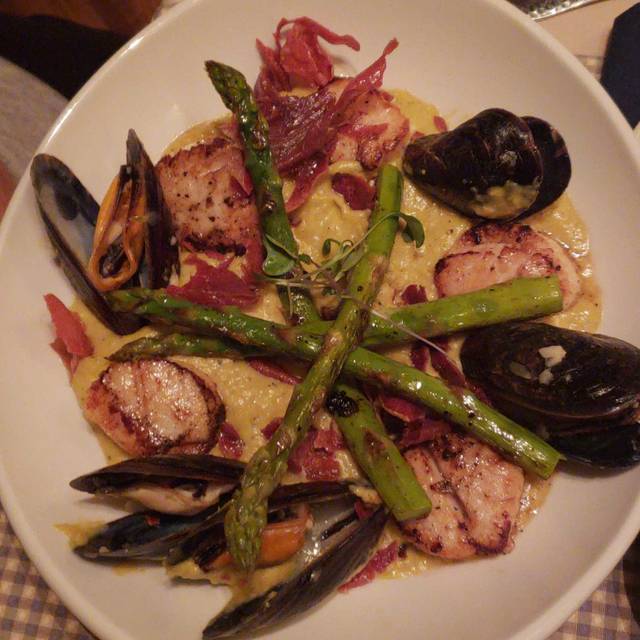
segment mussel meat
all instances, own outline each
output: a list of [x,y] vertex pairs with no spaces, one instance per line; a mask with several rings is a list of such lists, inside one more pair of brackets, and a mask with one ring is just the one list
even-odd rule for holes
[[[359,518],[355,509],[355,498],[348,483],[321,481],[279,486],[269,500],[268,524],[264,532],[259,566],[269,566],[289,560],[288,577],[240,604],[234,601],[210,622],[203,633],[204,638],[220,638],[267,629],[314,606],[341,584],[365,561],[377,543],[389,514],[383,506],[364,519]],[[226,547],[224,528],[224,505],[231,493],[221,495],[219,504],[209,506],[193,515],[177,515],[148,510],[123,517],[108,523],[74,551],[84,558],[92,560],[164,560],[171,566],[189,559],[203,572],[227,571],[232,562]],[[204,455],[170,455],[128,460],[77,478],[71,484],[74,488],[92,493],[118,494],[141,482],[151,485],[195,486],[199,483],[237,481],[243,464]]]
[[[269,499],[269,512],[272,514],[298,505],[331,502],[346,498],[353,498],[349,484],[344,482],[328,481],[292,484],[278,487]],[[168,564],[174,565],[188,558],[193,558],[198,564],[203,566],[212,556],[212,548],[218,547],[220,553],[224,548],[224,532],[222,516],[217,516],[206,520],[193,529],[171,549],[167,557]]]
[[82,300],[103,323],[119,335],[128,334],[140,328],[141,320],[132,315],[113,312],[102,292],[130,284],[137,284],[139,275],[143,275],[143,284],[157,289],[168,284],[173,268],[178,269],[177,246],[172,234],[171,218],[164,202],[160,185],[151,162],[135,132],[130,130],[127,141],[127,164],[122,167],[107,192],[105,199],[100,207],[67,166],[55,157],[44,154],[36,155],[31,166],[31,179],[45,228],[69,280]]
[[217,503],[220,496],[234,488],[243,473],[244,465],[240,462],[206,454],[175,454],[152,456],[130,459],[102,468],[94,472],[78,477],[70,482],[72,488],[97,495],[119,496],[136,501],[159,512],[185,515],[194,514]]
[[417,185],[462,213],[488,219],[509,219],[534,213],[549,205],[563,193],[569,182],[571,174],[571,161],[562,136],[548,123],[536,117],[519,117],[503,109],[492,108],[484,111],[450,131],[421,137],[409,144],[404,154],[403,168]]
[[619,339],[564,329],[541,323],[521,323],[491,326],[474,333],[465,340],[461,352],[461,360],[465,375],[481,386],[502,412],[546,437],[551,444],[568,457],[600,468],[624,468],[640,462],[640,349]]
[[[143,457],[126,460],[100,469],[72,480],[70,484],[73,489],[101,496],[120,497],[138,502],[149,509],[142,512],[132,514],[108,523],[75,552],[89,559],[135,558],[140,559],[162,559],[166,557],[174,564],[190,557],[210,557],[212,545],[218,545],[220,554],[224,551],[223,515],[220,510],[237,484],[244,469],[244,463],[205,454],[175,454]],[[274,513],[302,505],[334,500],[352,496],[349,484],[340,482],[314,482],[281,486],[275,491],[270,500],[270,511]]]

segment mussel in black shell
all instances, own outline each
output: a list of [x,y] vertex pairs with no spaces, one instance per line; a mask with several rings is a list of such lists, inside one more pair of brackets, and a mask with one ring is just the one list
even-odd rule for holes
[[[233,601],[209,623],[203,633],[204,638],[222,638],[261,631],[301,614],[330,594],[364,562],[373,551],[388,518],[388,513],[383,506],[363,519],[355,510],[355,497],[348,482],[320,481],[279,486],[268,500],[268,524],[264,532],[259,567],[268,567],[288,561],[286,576],[270,586],[263,586],[242,602]],[[224,528],[224,506],[231,493],[221,495],[219,502],[191,515],[179,515],[150,510],[131,514],[105,524],[74,551],[87,560],[162,560],[177,569],[172,575],[181,575],[179,568],[185,560],[199,568],[202,578],[219,571],[223,577],[231,568],[232,560],[226,548]],[[75,489],[106,495],[122,494],[139,484],[161,487],[171,486],[194,489],[210,483],[233,483],[239,479],[244,464],[210,456],[181,454],[128,460],[77,478],[71,484]]]
[[619,339],[574,331],[540,323],[522,323],[491,326],[474,333],[465,340],[461,352],[461,360],[465,375],[481,386],[502,412],[541,434],[557,449],[568,457],[601,468],[625,468],[640,461],[640,349]]
[[118,496],[133,500],[160,512],[187,515],[196,513],[218,502],[220,496],[234,488],[243,473],[244,465],[237,461],[206,454],[168,454],[129,459],[100,469],[72,480],[70,484],[72,488],[97,495]]
[[484,111],[450,131],[421,137],[409,144],[404,154],[403,168],[417,185],[462,213],[480,218],[505,220],[531,214],[549,205],[565,191],[571,176],[571,161],[562,136],[548,123],[536,117],[519,117],[503,109],[492,108]]
[[167,285],[173,269],[177,269],[177,246],[172,234],[171,220],[152,164],[135,132],[130,130],[127,141],[127,164],[121,167],[100,207],[69,168],[54,156],[38,154],[31,164],[31,180],[45,228],[69,280],[82,300],[103,323],[118,334],[128,334],[141,327],[141,320],[132,315],[114,312],[107,303],[104,292],[139,282],[140,277],[146,286],[157,288]]

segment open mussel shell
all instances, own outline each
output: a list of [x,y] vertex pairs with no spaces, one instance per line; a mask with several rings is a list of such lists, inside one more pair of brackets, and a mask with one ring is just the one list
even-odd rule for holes
[[40,154],[33,159],[30,174],[41,216],[48,236],[57,254],[64,272],[80,298],[98,319],[116,333],[123,335],[134,332],[142,326],[142,321],[132,314],[126,314],[113,311],[103,295],[98,291],[87,274],[86,267],[91,253],[94,229],[93,225],[97,217],[98,206],[69,168],[53,156]]
[[74,548],[74,552],[87,560],[163,560],[170,550],[174,546],[191,531],[219,511],[216,505],[192,516],[179,516],[152,511],[137,512],[107,523],[83,544]]
[[[204,569],[213,558],[226,550],[224,527],[224,512],[222,508],[231,496],[230,492],[222,496],[219,503],[191,516],[172,515],[148,510],[132,514],[107,523],[83,544],[73,549],[77,554],[88,560],[166,560],[170,566],[190,557]],[[341,499],[349,495],[348,485],[342,483],[303,483],[316,486],[288,485],[269,504],[269,513],[273,514],[303,504],[313,504]],[[329,488],[329,484],[337,485]]]
[[53,156],[39,153],[31,164],[31,178],[40,212],[48,234],[68,278],[82,300],[103,323],[115,332],[122,335],[131,333],[142,326],[142,320],[131,314],[116,313],[111,309],[102,292],[139,283],[151,288],[162,288],[169,283],[172,272],[179,269],[177,243],[173,234],[171,217],[152,163],[135,132],[130,129],[127,140],[127,163],[120,169],[100,207],[67,166]]
[[173,231],[171,215],[164,199],[160,183],[156,175],[154,166],[134,130],[130,129],[128,134],[127,141],[127,164],[132,174],[132,182],[143,191],[147,229],[145,243],[143,285],[153,289],[165,287],[169,282],[172,272],[179,269],[178,252],[178,246]]
[[269,589],[264,593],[243,603],[224,610],[209,623],[202,634],[205,639],[212,639],[251,635],[269,629],[305,612],[329,595],[341,584],[365,561],[375,546],[385,525],[388,515],[384,507],[380,507],[368,519],[351,521],[343,527],[334,527],[334,534],[324,537],[328,547],[319,557],[308,564],[291,578]]
[[538,211],[557,199],[565,189],[570,179],[571,167],[566,145],[556,130],[543,120],[531,117],[521,118],[503,109],[493,108],[484,111],[450,131],[421,137],[409,144],[403,157],[403,168],[417,185],[455,209],[467,215],[490,219],[511,219]]
[[481,386],[502,412],[537,431],[565,455],[599,467],[625,467],[640,461],[640,441],[638,431],[638,414],[640,403],[640,350],[632,345],[616,338],[579,332],[540,323],[521,323],[492,326],[473,333],[464,342],[460,355],[465,375]]
[[[332,481],[316,481],[318,482],[299,483],[281,486],[276,489],[269,499],[268,509],[270,513],[302,504],[317,504],[353,497],[349,483]],[[188,558],[193,558],[197,561],[211,558],[211,549],[224,540],[223,514],[218,514],[195,527],[171,549],[167,559],[168,565],[174,565]]]
[[543,169],[542,180],[536,200],[521,216],[530,215],[550,205],[564,193],[570,181],[572,170],[570,157],[564,140],[558,131],[547,122],[537,117],[526,116],[522,119],[529,127],[541,157]]
[[237,483],[244,471],[244,464],[234,460],[206,454],[167,454],[129,459],[97,470],[79,477],[69,482],[72,488],[94,494],[112,494],[139,483],[164,485],[168,483],[174,485],[182,483],[205,482],[217,482],[222,484]]
[[[92,234],[98,216],[99,206],[92,196],[68,167],[54,156],[39,153],[34,160],[31,170],[31,181],[41,206],[47,205],[45,209],[57,208],[61,216],[67,220],[75,220],[79,216],[87,225],[88,234]],[[51,198],[56,202],[48,202]]]

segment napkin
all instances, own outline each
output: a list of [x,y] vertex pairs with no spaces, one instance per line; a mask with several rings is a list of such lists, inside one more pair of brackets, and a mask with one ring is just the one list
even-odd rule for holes
[[619,16],[615,21],[610,35],[603,66],[601,82],[618,106],[632,127],[636,126],[640,121],[640,2]]

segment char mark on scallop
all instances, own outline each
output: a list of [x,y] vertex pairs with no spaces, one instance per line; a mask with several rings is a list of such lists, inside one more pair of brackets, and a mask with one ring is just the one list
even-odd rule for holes
[[194,250],[211,250],[223,253],[232,252],[242,256],[248,248],[260,242],[258,217],[251,180],[244,166],[242,149],[235,141],[220,137],[209,142],[178,151],[175,155],[162,157],[156,166],[157,172],[172,218],[177,238],[181,245]]
[[219,428],[225,417],[225,408],[215,388],[190,371],[174,363],[164,360],[148,360],[137,362],[114,363],[94,382],[89,391],[85,408],[86,417],[101,430],[129,455],[140,456],[168,453],[206,453],[213,447],[217,439]]
[[450,560],[460,560],[481,554],[508,553],[513,547],[513,537],[524,484],[524,477],[521,469],[505,460],[492,449],[469,436],[452,431],[438,437],[429,443],[409,450],[405,456],[432,502],[432,510],[428,516],[402,523],[403,531],[417,548],[426,553]]
[[563,308],[569,308],[575,303],[581,292],[581,281],[577,265],[565,249],[557,241],[527,225],[507,222],[482,224],[471,228],[461,235],[449,254],[440,259],[436,265],[434,279],[440,296],[448,296],[470,292],[521,277],[541,277],[558,275],[563,296]]

